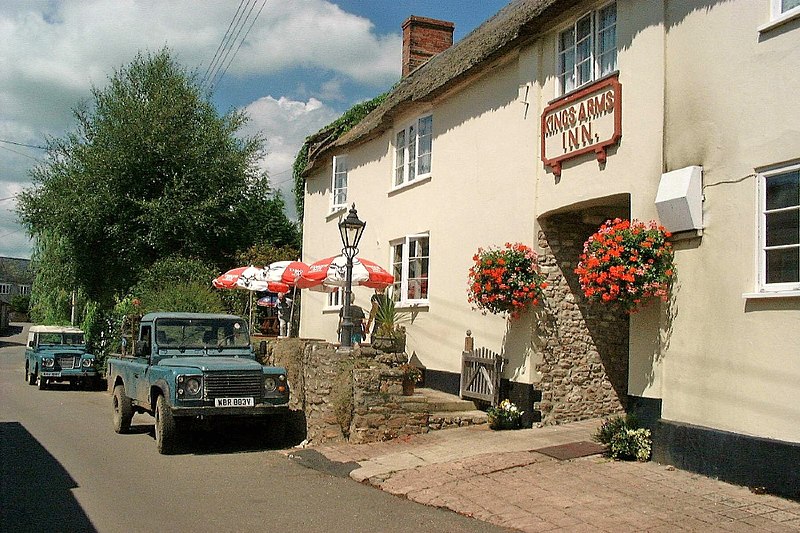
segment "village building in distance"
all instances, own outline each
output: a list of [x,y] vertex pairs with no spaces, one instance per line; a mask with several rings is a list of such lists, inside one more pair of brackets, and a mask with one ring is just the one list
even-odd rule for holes
[[[411,16],[404,24],[403,78],[379,107],[339,140],[314,139],[306,171],[303,258],[307,264],[340,252],[337,224],[354,202],[366,226],[359,255],[390,267],[397,278],[393,293],[400,309],[410,313],[406,350],[425,366],[426,385],[457,394],[465,332],[470,329],[474,343],[504,356],[504,393],[529,414],[528,423],[556,424],[621,412],[635,413],[654,432],[653,459],[741,484],[791,495],[800,485],[800,226],[800,21],[800,4],[795,0],[619,0],[615,1],[517,0],[452,47],[452,23]],[[671,231],[677,277],[668,302],[657,302],[630,316],[586,299],[575,272],[585,240],[607,219],[656,221]],[[514,320],[473,311],[467,300],[467,275],[477,248],[498,247],[518,241],[535,249],[548,282],[542,307]],[[303,297],[300,336],[336,340],[338,296],[310,292]],[[356,304],[368,309],[371,291],[356,286]]]

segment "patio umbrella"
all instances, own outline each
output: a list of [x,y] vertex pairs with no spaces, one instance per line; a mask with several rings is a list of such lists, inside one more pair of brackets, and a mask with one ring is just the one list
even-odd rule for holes
[[[307,272],[303,274],[297,282],[297,286],[301,288],[313,288],[321,285],[329,287],[344,287],[346,283],[346,268],[347,260],[344,255],[339,255],[320,260],[310,265]],[[355,257],[353,261],[352,284],[374,288],[384,288],[394,283],[394,277],[387,271],[375,263],[362,258]]]
[[265,267],[265,273],[264,277],[269,281],[276,282],[281,282],[293,287],[296,286],[296,282],[304,273],[308,271],[309,266],[300,261],[276,261]]
[[264,269],[252,266],[240,267],[232,269],[212,280],[212,284],[215,288],[222,289],[245,289],[250,291],[249,314],[249,324],[251,332],[253,325],[253,292],[289,292],[289,286],[280,282],[270,282],[265,279],[264,274]]

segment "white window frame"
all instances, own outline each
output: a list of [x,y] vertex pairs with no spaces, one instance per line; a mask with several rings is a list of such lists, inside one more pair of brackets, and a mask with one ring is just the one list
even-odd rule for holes
[[[428,284],[425,298],[409,298],[409,277],[411,257],[410,256],[410,250],[412,241],[423,239],[427,239],[427,245],[428,255],[420,257],[428,262],[425,269],[429,275],[426,279],[429,284],[430,275],[430,237],[429,233],[418,233],[394,240],[390,242],[391,250],[390,263],[395,280],[392,292],[392,297],[402,306],[428,305],[430,296],[430,288]],[[396,255],[396,247],[402,246],[401,257],[399,263],[395,261]]]
[[31,286],[29,285],[20,285],[19,288],[19,294],[22,295],[29,295],[31,291]]
[[326,305],[325,309],[329,310],[340,309],[342,306],[342,295],[344,291],[342,289],[327,293],[326,300]]
[[783,0],[771,0],[771,15],[772,21],[784,17],[790,17],[796,14],[800,14],[800,5],[784,10],[783,4]]
[[[331,186],[330,209],[331,213],[345,209],[347,205],[348,181],[348,176],[347,155],[333,156],[332,165]],[[337,186],[337,177],[343,177],[344,186]],[[337,197],[343,196],[343,201],[337,203]]]
[[800,171],[800,163],[787,166],[781,167],[758,173],[758,194],[759,198],[758,227],[758,284],[757,291],[761,293],[794,294],[800,295],[800,279],[794,282],[772,283],[767,283],[767,269],[766,258],[768,249],[796,249],[800,255],[800,234],[796,244],[767,247],[766,217],[768,213],[782,212],[796,210],[800,211],[800,205],[781,208],[768,211],[766,204],[767,180],[771,177]]
[[12,288],[12,284],[10,283],[0,283],[0,295],[10,295],[11,293]]
[[[430,177],[432,173],[433,153],[433,113],[428,113],[418,117],[403,128],[395,132],[392,145],[394,156],[393,161],[392,188],[397,189]],[[420,135],[422,121],[430,121],[430,127],[428,134]],[[426,170],[424,166],[425,156],[427,156],[428,164]],[[402,143],[400,139],[401,133],[403,137]]]
[[[575,91],[609,74],[614,72],[618,69],[617,22],[616,12],[617,8],[617,2],[613,1],[585,14],[577,19],[572,25],[559,31],[556,37],[556,91],[559,96]],[[600,12],[614,5],[615,16],[614,23],[606,28],[600,28]],[[578,43],[590,39],[588,57],[579,62],[577,55]],[[613,27],[613,48],[601,49],[602,43],[601,33],[610,31]],[[567,73],[566,64],[563,60],[568,54],[572,56],[572,72],[570,77],[575,80],[572,87],[567,88]],[[613,52],[613,67],[606,72],[602,72],[601,58]],[[578,41],[578,26],[588,18],[590,26],[589,34]],[[562,49],[562,36],[571,31],[573,35],[572,45]],[[588,64],[590,71],[587,79],[580,80],[580,64]]]

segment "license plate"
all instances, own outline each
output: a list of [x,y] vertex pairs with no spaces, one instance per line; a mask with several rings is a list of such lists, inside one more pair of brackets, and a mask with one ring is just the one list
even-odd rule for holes
[[44,372],[44,371],[40,373],[41,375],[41,377],[61,377],[61,372]]
[[251,397],[247,398],[215,398],[215,407],[250,407],[254,406],[254,398]]

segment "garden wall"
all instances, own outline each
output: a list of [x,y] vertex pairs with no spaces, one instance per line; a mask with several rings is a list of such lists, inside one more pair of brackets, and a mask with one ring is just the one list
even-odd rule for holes
[[402,396],[402,378],[399,371],[390,366],[405,361],[405,354],[385,354],[368,347],[355,347],[351,352],[322,341],[291,338],[267,339],[267,353],[261,363],[286,367],[291,390],[290,405],[293,414],[292,418],[299,427],[292,428],[316,444],[349,441],[353,443],[375,442],[428,431],[428,416],[425,405],[419,398]]

